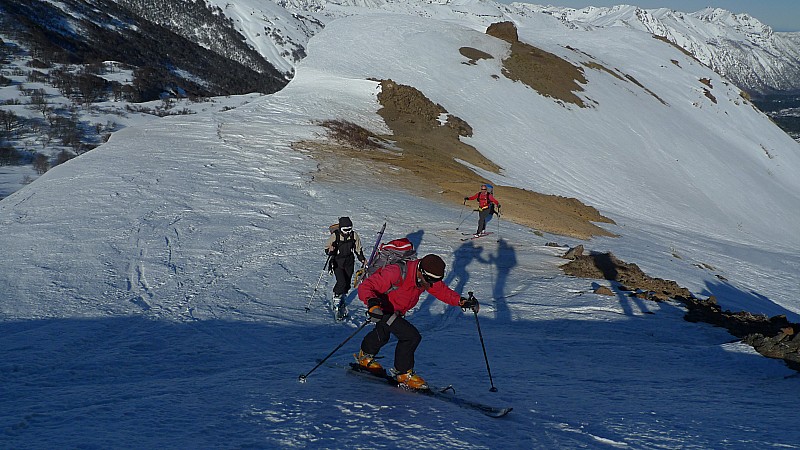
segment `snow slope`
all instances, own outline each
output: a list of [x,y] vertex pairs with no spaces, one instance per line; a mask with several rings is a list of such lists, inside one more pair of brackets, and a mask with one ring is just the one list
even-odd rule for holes
[[[377,114],[377,77],[412,85],[473,126],[474,136],[466,141],[506,169],[492,181],[582,199],[618,222],[608,228],[621,236],[584,242],[591,249],[612,252],[651,275],[672,279],[701,296],[716,294],[724,307],[800,319],[798,272],[798,145],[737,96],[739,91],[673,47],[633,30],[611,29],[590,33],[570,30],[549,19],[515,16],[521,39],[577,63],[591,61],[635,78],[644,88],[601,71],[586,70],[589,108],[565,107],[497,74],[508,45],[449,18],[439,21],[434,8],[430,18],[375,13],[334,20],[312,40],[294,79],[283,91],[228,111],[171,117],[118,131],[107,144],[55,168],[0,203],[0,292],[0,446],[7,448],[101,447],[180,448],[799,448],[793,410],[800,379],[781,362],[761,357],[721,329],[686,322],[677,302],[652,303],[619,294],[607,298],[590,293],[602,281],[570,278],[560,272],[562,248],[546,246],[547,242],[579,243],[497,220],[488,225],[500,239],[460,242],[457,227],[462,210],[378,185],[369,175],[337,184],[315,181],[316,161],[290,147],[297,140],[320,138],[319,119],[346,119],[376,131],[388,131]],[[311,296],[324,262],[322,248],[329,224],[346,213],[367,243],[385,220],[389,237],[409,236],[422,253],[440,253],[448,263],[447,283],[459,292],[473,291],[481,301],[480,324],[497,393],[492,394],[474,317],[426,296],[408,317],[423,333],[416,369],[433,385],[455,384],[459,395],[515,409],[500,421],[411,393],[369,384],[328,366],[319,367],[303,385],[296,380],[356,330],[364,310],[350,293],[351,320],[337,325],[326,306],[334,282],[323,273],[319,295]],[[466,66],[457,49],[466,44],[496,57]],[[363,334],[346,343],[330,360],[346,363]],[[392,343],[382,353],[391,365]]]

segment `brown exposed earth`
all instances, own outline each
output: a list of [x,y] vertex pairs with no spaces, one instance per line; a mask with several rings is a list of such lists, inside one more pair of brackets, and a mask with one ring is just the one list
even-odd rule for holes
[[[393,135],[377,136],[357,124],[335,120],[322,123],[329,131],[326,140],[296,143],[296,147],[312,152],[319,163],[318,179],[343,180],[362,177],[367,173],[373,181],[405,189],[423,197],[461,206],[464,197],[475,193],[481,184],[488,182],[459,160],[493,173],[500,173],[503,169],[460,140],[473,134],[471,126],[429,99],[419,89],[380,79],[381,91],[377,98],[382,107],[378,112],[392,131]],[[676,300],[689,309],[685,320],[708,323],[725,328],[765,356],[782,359],[795,370],[800,369],[800,324],[789,323],[784,315],[769,318],[744,312],[722,311],[714,297],[702,301],[673,281],[649,277],[635,265],[620,261],[610,253],[583,255],[581,251],[570,250],[565,257],[572,260],[561,268],[570,276],[610,280],[619,284],[613,287],[619,292],[654,301]],[[582,239],[611,234],[595,223],[614,223],[593,208],[577,199],[544,194],[495,184],[495,195],[502,204],[503,218],[540,231]],[[502,76],[525,84],[562,105],[570,104],[585,107],[583,100],[575,94],[586,83],[582,69],[554,55],[518,41],[516,30],[510,22],[491,25],[487,33],[511,43],[510,56],[503,61]],[[478,60],[492,58],[487,52],[463,46],[459,52],[465,59],[463,64],[474,65]],[[620,80],[620,75],[596,63],[583,63],[587,68],[606,71]],[[623,74],[625,78],[658,98],[632,78]],[[615,295],[611,289],[604,287],[599,293]]]
[[583,100],[574,93],[583,91],[582,85],[587,83],[583,73],[583,69],[553,54],[518,40],[516,29],[512,22],[500,22],[489,26],[486,33],[504,40],[511,44],[511,52],[509,57],[503,61],[503,74],[509,79],[522,82],[543,95],[553,98],[557,101],[570,103],[583,107],[587,106]]
[[[432,101],[416,88],[399,84],[391,80],[381,80],[381,91],[377,99],[382,107],[378,112],[392,131],[392,135],[376,136],[363,129],[355,133],[356,124],[346,124],[353,132],[339,133],[336,129],[346,125],[336,121],[321,124],[332,131],[325,142],[300,142],[297,147],[312,151],[320,162],[320,179],[334,175],[342,180],[366,171],[376,180],[406,189],[424,197],[457,205],[464,204],[463,198],[477,192],[481,184],[491,183],[457,160],[461,160],[487,171],[500,174],[502,168],[486,158],[474,148],[462,142],[459,137],[470,137],[474,131],[470,125]],[[614,236],[595,223],[614,223],[592,207],[572,198],[545,194],[493,183],[504,219],[544,232],[584,239],[594,236]],[[525,44],[517,43],[505,63],[512,64],[503,74],[525,83],[541,78],[543,68],[553,64],[557,66],[547,73],[557,73],[568,66],[570,72],[562,77],[548,76],[548,81],[531,87],[560,101],[573,102],[571,88],[579,89],[574,78],[581,70],[552,55],[546,56]],[[474,64],[477,59],[492,58],[488,53],[464,46],[459,52],[466,58],[464,64]],[[544,62],[524,62],[543,58]]]

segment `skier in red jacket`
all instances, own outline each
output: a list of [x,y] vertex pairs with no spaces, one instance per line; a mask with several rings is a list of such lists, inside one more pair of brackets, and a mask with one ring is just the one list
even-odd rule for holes
[[499,211],[500,204],[494,197],[492,193],[488,189],[487,184],[482,184],[479,192],[470,197],[464,197],[465,202],[468,200],[478,200],[479,206],[479,218],[477,232],[472,236],[479,237],[485,234],[486,220],[494,211],[492,207],[492,204],[496,205]]
[[421,340],[420,332],[403,316],[417,304],[421,295],[426,291],[443,302],[453,306],[471,309],[477,313],[480,306],[475,298],[465,298],[451,289],[442,281],[445,270],[445,263],[438,255],[430,254],[420,259],[407,262],[405,274],[400,265],[394,264],[382,268],[365,279],[358,287],[358,296],[368,307],[367,317],[376,324],[374,329],[367,334],[362,341],[360,352],[354,355],[360,366],[374,373],[381,374],[386,372],[375,359],[375,355],[389,340],[391,334],[395,335],[398,341],[395,351],[394,368],[389,371],[400,384],[413,389],[427,389],[427,382],[414,372],[414,353]]

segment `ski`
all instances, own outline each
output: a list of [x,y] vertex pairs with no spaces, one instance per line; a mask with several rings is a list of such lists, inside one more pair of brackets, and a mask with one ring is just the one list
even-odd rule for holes
[[355,274],[353,282],[353,289],[357,288],[360,283],[363,279],[364,275],[369,267],[372,263],[374,259],[386,228],[387,223],[385,221],[381,229],[377,234],[377,237],[370,256],[367,261]]
[[473,235],[475,234],[465,233],[461,233],[463,234],[468,237],[466,237],[461,239],[461,241],[465,241],[479,239],[486,236],[493,234],[493,232],[486,232],[478,236]]
[[[463,408],[477,411],[487,416],[494,418],[499,418],[508,414],[514,408],[510,407],[495,407],[487,405],[455,396],[455,389],[450,385],[444,388],[438,388],[429,386],[427,389],[413,389],[403,388],[407,391],[435,398],[455,405]],[[365,379],[392,386],[399,387],[398,382],[384,371],[382,374],[376,374],[368,371],[355,363],[350,363],[346,373],[359,376]]]

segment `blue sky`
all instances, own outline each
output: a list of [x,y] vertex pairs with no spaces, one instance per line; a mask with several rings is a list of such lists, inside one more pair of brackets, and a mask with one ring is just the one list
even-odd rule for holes
[[[649,9],[665,7],[684,12],[694,12],[709,6],[723,8],[735,13],[747,13],[770,26],[776,31],[800,31],[800,2],[796,0],[619,0],[615,1],[597,0],[571,0],[527,1],[525,3],[545,5],[549,4],[577,8],[589,6],[611,6],[619,4],[629,4]],[[513,0],[498,0],[503,3],[512,3]]]

